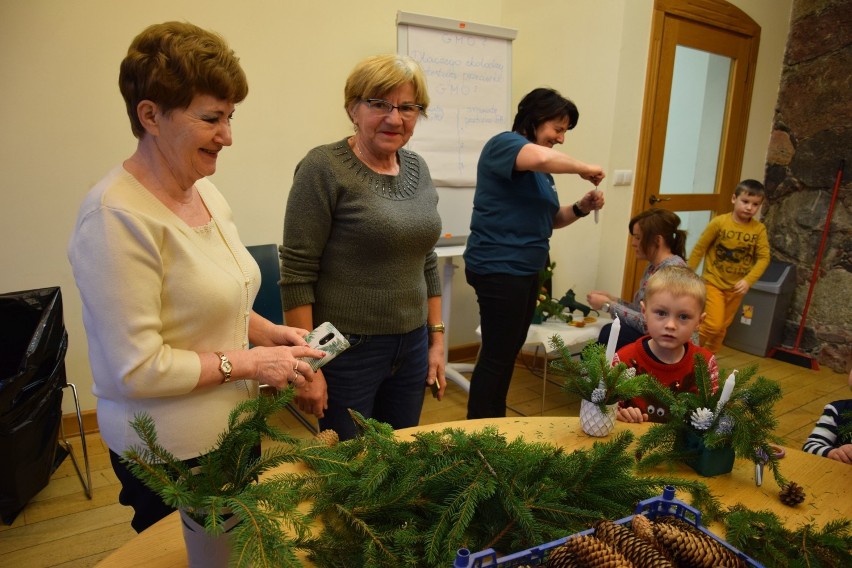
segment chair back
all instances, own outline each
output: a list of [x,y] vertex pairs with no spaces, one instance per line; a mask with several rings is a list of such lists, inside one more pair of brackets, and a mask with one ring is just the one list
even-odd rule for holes
[[283,310],[279,286],[280,274],[278,248],[276,244],[263,244],[259,245],[246,246],[248,250],[255,259],[259,266],[261,274],[261,286],[253,306],[254,311],[260,315],[279,325],[284,323]]

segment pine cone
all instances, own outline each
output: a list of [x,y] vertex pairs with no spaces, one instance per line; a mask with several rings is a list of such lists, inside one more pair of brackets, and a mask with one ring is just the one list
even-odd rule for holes
[[663,515],[656,518],[654,522],[673,526],[681,531],[690,533],[702,537],[706,537],[705,533],[704,533],[694,525],[678,517],[670,515]]
[[653,546],[658,547],[653,528],[652,523],[646,516],[639,514],[634,516],[631,524],[634,535]]
[[611,546],[598,538],[588,535],[568,539],[563,545],[554,550],[548,559],[547,568],[571,568],[585,566],[595,568],[634,568],[633,564]]
[[694,534],[680,529],[672,524],[666,523],[654,523],[654,530],[656,537],[678,565],[689,566],[695,568],[746,568],[745,562],[728,549],[713,539],[703,534]]
[[802,487],[794,482],[790,482],[782,488],[779,494],[781,502],[789,506],[794,507],[805,500],[805,493]]
[[578,559],[570,547],[563,544],[556,548],[549,554],[546,566],[549,568],[578,568],[582,566],[582,564]]
[[631,530],[626,527],[607,520],[597,523],[595,527],[595,536],[612,546],[635,565],[650,568],[672,568],[672,563],[652,545],[635,535]]
[[315,439],[321,442],[325,445],[329,447],[333,447],[339,443],[339,437],[336,431],[331,429],[327,429],[318,433],[315,437]]

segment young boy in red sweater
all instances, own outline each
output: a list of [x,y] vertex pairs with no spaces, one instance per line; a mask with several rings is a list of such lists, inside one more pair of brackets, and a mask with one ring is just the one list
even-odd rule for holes
[[[646,373],[654,377],[663,385],[677,392],[697,390],[694,372],[694,356],[700,353],[708,363],[713,393],[718,387],[718,368],[714,355],[707,350],[692,343],[690,339],[703,320],[706,292],[704,283],[691,269],[681,266],[667,266],[655,273],[648,281],[641,306],[649,334],[620,349],[613,358],[613,365],[623,362],[636,369],[639,374]],[[667,422],[670,411],[656,400],[636,398],[622,404],[616,419],[626,422]]]

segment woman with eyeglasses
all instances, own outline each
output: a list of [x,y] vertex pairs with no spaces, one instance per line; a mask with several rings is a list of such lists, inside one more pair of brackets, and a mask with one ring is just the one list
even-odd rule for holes
[[438,196],[423,158],[404,148],[430,103],[424,74],[414,59],[396,54],[369,57],[356,65],[345,83],[344,108],[354,127],[354,134],[335,142],[312,149],[297,166],[286,207],[281,255],[282,293],[287,324],[310,329],[328,320],[345,335],[352,346],[316,373],[311,386],[300,388],[297,403],[302,410],[318,416],[320,429],[334,429],[341,439],[350,439],[357,434],[349,409],[399,428],[418,425],[426,385],[433,386],[439,400],[445,390],[443,325],[441,321],[441,292],[435,249],[442,225],[437,209]]
[[575,174],[597,186],[605,176],[600,166],[587,164],[555,149],[554,145],[563,143],[566,132],[576,126],[579,114],[576,106],[553,89],[539,88],[530,92],[520,101],[511,131],[498,134],[485,143],[479,159],[470,233],[464,255],[466,280],[475,290],[479,306],[482,341],[481,348],[471,379],[467,419],[505,417],[506,399],[517,355],[525,341],[539,292],[538,273],[545,267],[549,252],[549,240],[553,230],[567,226],[603,206],[603,196],[593,188],[571,205],[560,205],[552,174]]
[[[651,276],[661,269],[669,265],[686,266],[685,255],[686,231],[679,228],[681,220],[674,212],[659,208],[651,208],[636,215],[629,221],[628,228],[631,235],[631,245],[638,260],[647,260],[648,264],[631,303],[606,291],[594,290],[587,295],[587,302],[592,308],[617,316],[622,324],[616,346],[616,351],[636,341],[647,333],[645,320],[641,310],[641,304],[644,300],[645,287]],[[606,324],[600,331],[598,342],[607,345],[612,324]]]

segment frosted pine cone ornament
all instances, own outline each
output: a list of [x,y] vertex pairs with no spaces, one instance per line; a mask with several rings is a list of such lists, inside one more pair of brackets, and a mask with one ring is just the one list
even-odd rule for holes
[[707,408],[698,408],[692,412],[690,419],[692,426],[699,431],[706,431],[712,423],[714,418],[713,412]]

